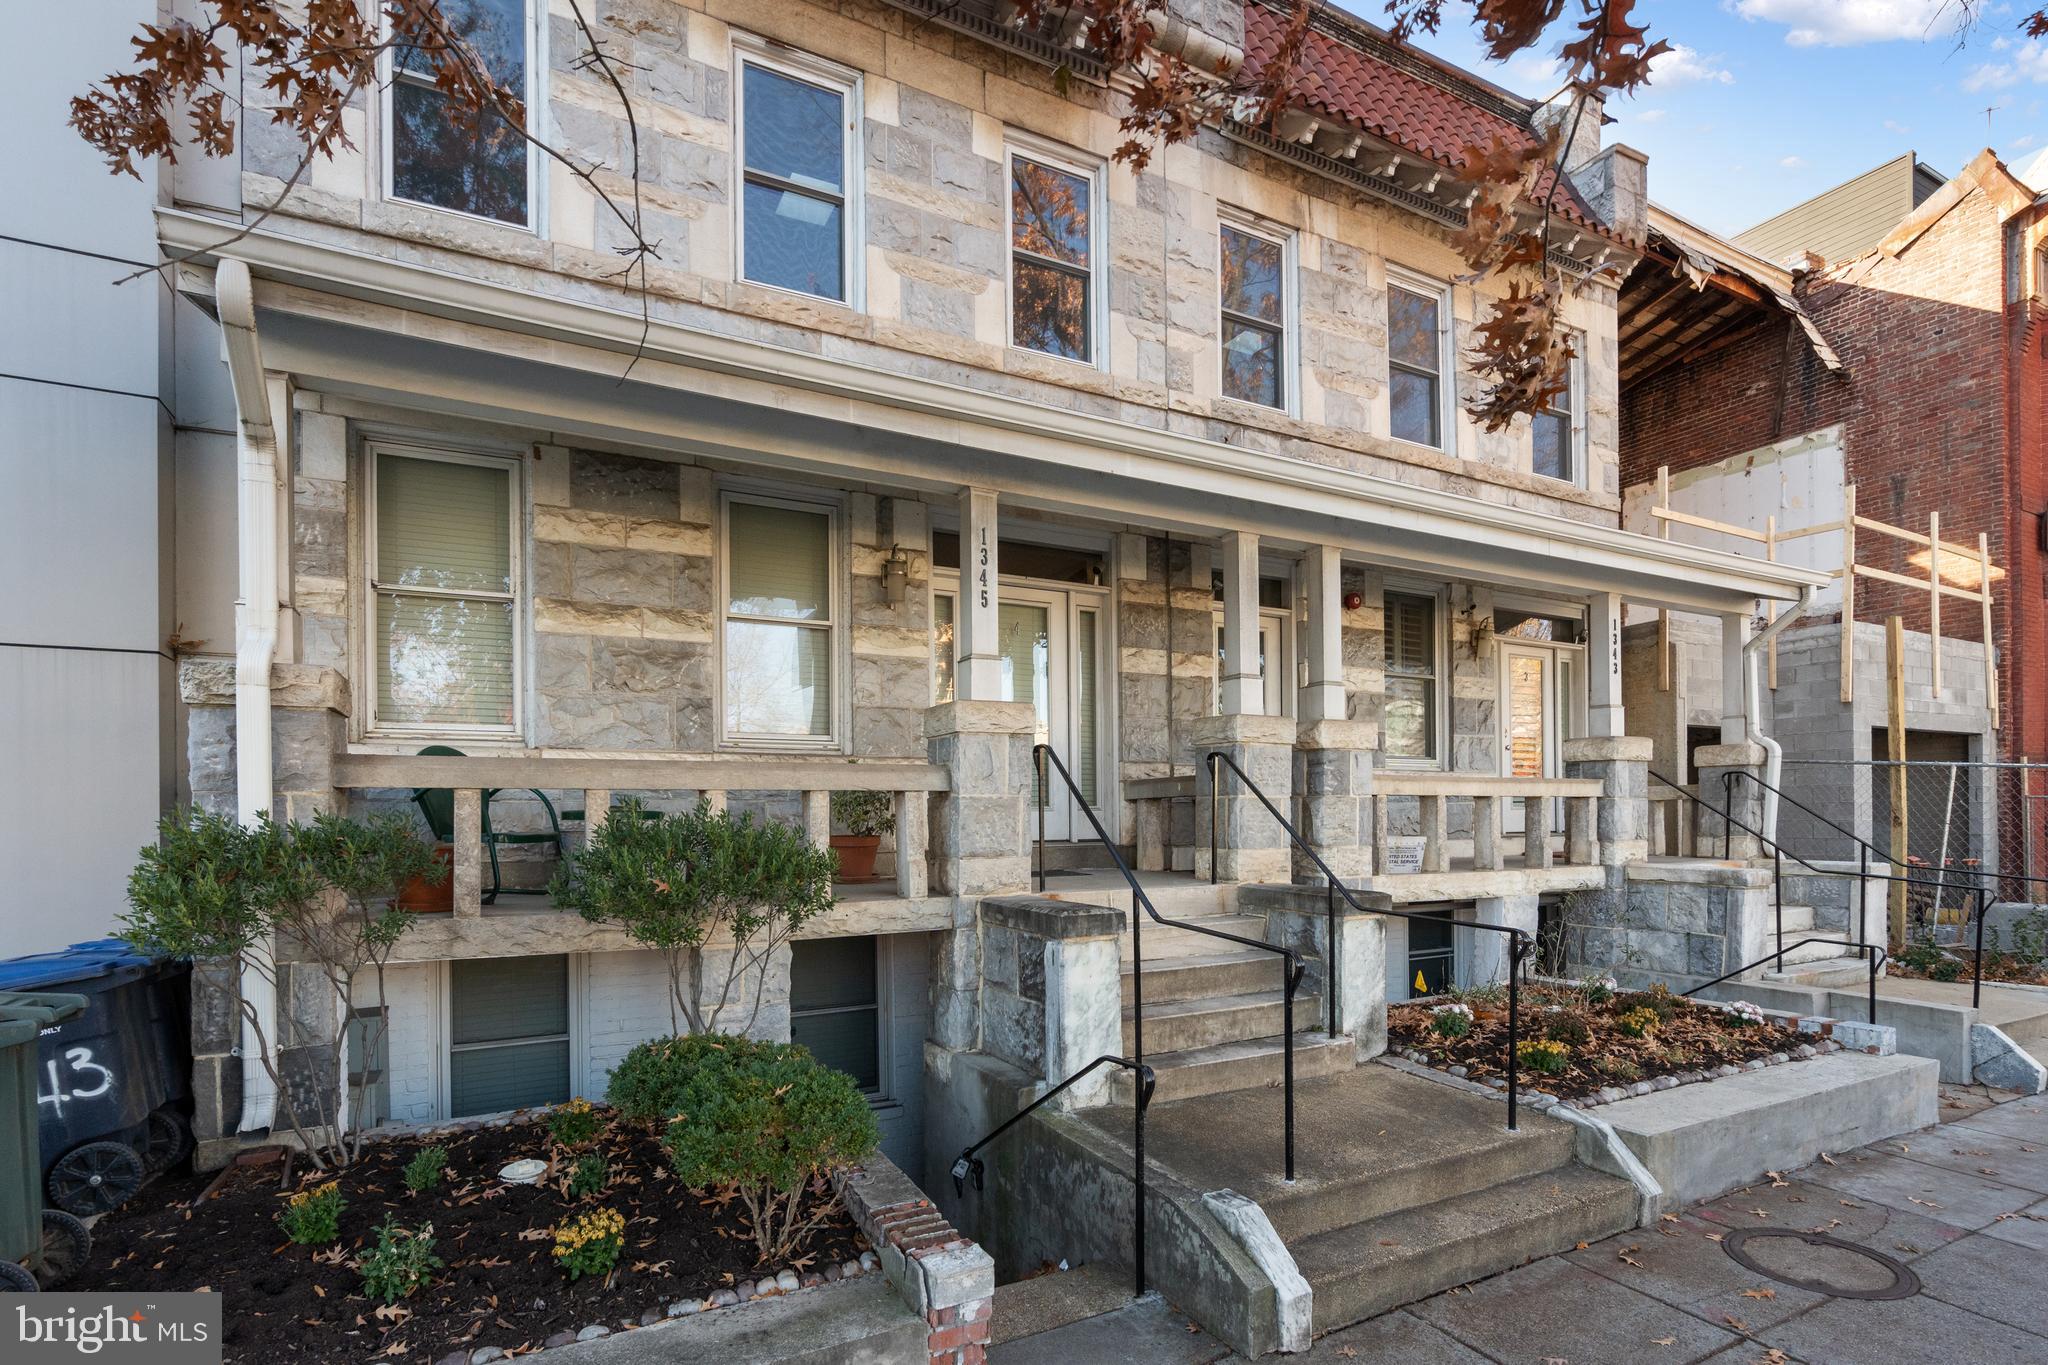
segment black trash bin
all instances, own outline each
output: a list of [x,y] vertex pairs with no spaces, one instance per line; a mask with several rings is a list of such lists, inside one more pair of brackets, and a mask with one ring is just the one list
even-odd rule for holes
[[188,964],[152,960],[121,939],[105,939],[50,953],[0,961],[0,991],[61,991],[87,998],[85,1012],[41,1031],[38,1043],[37,1112],[44,1185],[49,1204],[78,1216],[107,1212],[125,1202],[149,1176],[182,1160],[191,1148],[191,1130],[186,1111],[189,1092]]

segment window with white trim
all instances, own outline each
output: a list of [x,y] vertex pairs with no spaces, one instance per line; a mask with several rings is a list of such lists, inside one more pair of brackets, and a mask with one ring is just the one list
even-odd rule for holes
[[572,1095],[568,957],[561,955],[456,959],[448,964],[449,1119],[562,1103]]
[[742,177],[739,207],[739,274],[743,280],[835,301],[854,302],[857,246],[859,78],[823,63],[772,60],[759,53],[739,50],[737,138]]
[[374,444],[368,448],[371,524],[367,539],[370,675],[373,680],[372,728],[386,732],[514,733],[518,707],[517,544],[518,501],[515,463],[504,458]]
[[[385,105],[388,197],[520,226],[531,226],[532,150],[520,131],[492,112],[467,121],[456,115],[449,97],[436,86],[430,59],[423,50],[408,46],[394,49]],[[527,0],[440,0],[440,12],[453,31],[471,46],[493,78],[532,105],[529,71],[532,27]]]
[[1097,317],[1099,224],[1097,171],[1033,151],[1012,147],[1009,152],[1010,306],[1014,346],[1089,364],[1097,363],[1099,348]]
[[1288,322],[1290,311],[1289,240],[1227,220],[1219,227],[1220,392],[1229,399],[1285,410],[1291,405]]
[[1433,594],[1389,591],[1384,595],[1384,693],[1381,731],[1383,752],[1389,758],[1428,762],[1439,757],[1440,697],[1438,632],[1439,601]]
[[[1532,417],[1532,472],[1537,475],[1576,484],[1583,484],[1585,470],[1581,451],[1584,428],[1580,414],[1581,364],[1576,354],[1566,363],[1565,386],[1547,406]],[[1574,337],[1575,352],[1580,344]]]
[[836,698],[834,684],[837,620],[837,509],[821,503],[730,494],[724,504],[724,587],[722,685],[725,738],[731,740],[827,748],[835,737]]
[[1440,449],[1449,449],[1449,397],[1451,390],[1451,300],[1449,287],[1413,276],[1390,274],[1388,292],[1388,334],[1390,430],[1393,437]]

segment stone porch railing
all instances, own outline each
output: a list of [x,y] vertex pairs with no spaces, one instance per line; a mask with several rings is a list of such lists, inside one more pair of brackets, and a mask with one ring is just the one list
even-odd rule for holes
[[332,784],[343,790],[448,789],[454,793],[453,912],[458,919],[481,917],[486,855],[482,839],[483,792],[490,790],[581,791],[587,836],[603,825],[615,794],[642,791],[693,791],[722,809],[730,792],[793,792],[798,795],[805,831],[814,845],[825,847],[831,834],[830,796],[839,790],[892,792],[895,802],[895,892],[904,899],[923,898],[928,894],[929,806],[931,795],[949,790],[949,772],[940,766],[911,762],[854,762],[840,759],[775,757],[630,759],[569,756],[417,756],[342,754],[334,757]]
[[[1451,801],[1471,803],[1470,866],[1475,871],[1500,871],[1509,867],[1508,842],[1518,837],[1521,844],[1520,867],[1545,870],[1559,864],[1559,852],[1552,847],[1552,803],[1560,800],[1564,806],[1562,863],[1572,867],[1598,864],[1597,806],[1604,788],[1598,779],[1525,779],[1461,773],[1416,773],[1384,770],[1375,773],[1372,801],[1373,866],[1377,876],[1389,876],[1389,840],[1394,837],[1391,806],[1398,800],[1416,801],[1423,847],[1420,874],[1440,874],[1452,871],[1454,842],[1450,817]],[[1505,817],[1509,802],[1520,802],[1525,827],[1519,837],[1507,833]]]

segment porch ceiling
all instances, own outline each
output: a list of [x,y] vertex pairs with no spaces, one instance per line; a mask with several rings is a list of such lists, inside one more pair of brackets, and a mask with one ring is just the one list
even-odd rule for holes
[[[1431,489],[821,356],[656,322],[629,381],[618,378],[643,326],[638,316],[261,232],[236,245],[259,276],[258,300],[267,362],[326,392],[576,439],[649,447],[857,485],[950,497],[966,484],[995,489],[1009,506],[1203,538],[1231,528],[1255,532],[1278,547],[1330,544],[1392,568],[1554,591],[1616,591],[1635,602],[1706,611],[1742,610],[1756,597],[1791,600],[1817,573]],[[167,247],[194,251],[217,239],[218,223],[173,211],[159,211]],[[208,273],[187,268],[182,287],[202,297],[211,286]]]

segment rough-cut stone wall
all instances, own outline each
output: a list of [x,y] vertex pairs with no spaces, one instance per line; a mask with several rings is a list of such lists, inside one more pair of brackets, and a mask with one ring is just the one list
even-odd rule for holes
[[[1215,631],[1208,545],[1155,537],[1126,536],[1119,566],[1116,645],[1117,761],[1121,781],[1192,774],[1196,760],[1187,740],[1190,727],[1213,710],[1216,684]],[[1184,845],[1192,838],[1192,825],[1169,831],[1169,845]],[[1135,836],[1135,816],[1127,805],[1121,830],[1126,841]],[[1189,820],[1185,802],[1175,802],[1177,821]]]
[[[1585,494],[1531,474],[1527,423],[1489,434],[1462,416],[1445,453],[1394,442],[1387,434],[1384,285],[1387,260],[1447,281],[1465,273],[1443,229],[1210,133],[1159,155],[1142,175],[1109,166],[1101,207],[1109,313],[1100,334],[1107,367],[1079,366],[1008,346],[1005,296],[1003,150],[1014,129],[1105,159],[1119,142],[1120,97],[876,0],[768,5],[725,0],[639,0],[594,14],[603,43],[632,81],[640,145],[641,204],[661,258],[647,264],[648,309],[655,319],[956,382],[1078,410],[1598,522],[1611,521],[1617,482],[1612,288],[1594,284],[1568,302],[1568,324],[1582,333],[1591,470]],[[848,308],[736,280],[733,196],[734,36],[753,34],[862,72],[864,299]],[[365,196],[379,182],[377,114],[362,100],[344,116],[354,147],[293,191],[275,227],[408,262],[638,311],[618,281],[622,232],[610,210],[568,171],[549,164],[541,233]],[[1291,414],[1234,403],[1218,394],[1216,230],[1222,208],[1258,215],[1296,233],[1301,308]],[[570,19],[552,13],[545,97],[535,103],[556,146],[596,162],[607,190],[626,190],[626,111],[606,81],[577,63],[584,46]],[[297,166],[289,137],[252,125],[243,153],[244,199],[268,206]],[[1452,289],[1460,398],[1479,391],[1465,345],[1490,306],[1491,282]],[[1202,28],[1227,34],[1241,21],[1233,4],[1183,5]]]
[[[931,564],[928,507],[916,500],[859,493],[851,498],[851,624],[852,750],[861,757],[924,758],[923,715],[932,699]],[[905,586],[901,602],[888,602],[884,574],[892,552],[905,562]]]

